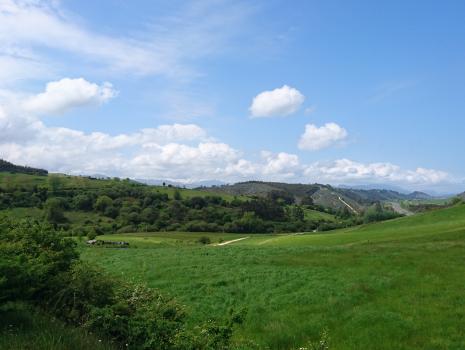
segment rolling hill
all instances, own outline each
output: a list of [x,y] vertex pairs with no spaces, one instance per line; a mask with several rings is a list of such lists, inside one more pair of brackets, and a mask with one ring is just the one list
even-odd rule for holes
[[0,172],[20,173],[25,174],[44,176],[48,175],[48,171],[43,169],[33,168],[32,167],[16,165],[2,159],[0,159]]
[[265,196],[274,191],[285,192],[293,196],[298,203],[307,197],[311,197],[314,203],[325,207],[329,207],[338,210],[350,206],[356,211],[360,211],[364,208],[378,202],[405,200],[429,199],[432,197],[427,194],[420,192],[414,192],[406,194],[391,190],[377,189],[368,189],[370,190],[347,188],[341,188],[320,184],[293,184],[274,182],[249,181],[240,183],[207,188],[211,191],[233,195]]

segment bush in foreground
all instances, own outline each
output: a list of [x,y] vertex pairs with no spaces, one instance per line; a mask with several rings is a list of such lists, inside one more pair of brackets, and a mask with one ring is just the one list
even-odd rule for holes
[[142,285],[127,283],[112,277],[93,267],[79,261],[75,242],[66,238],[46,224],[26,221],[20,223],[8,222],[0,224],[0,306],[9,301],[24,301],[39,306],[70,324],[81,327],[123,346],[135,349],[179,350],[184,349],[200,350],[205,349],[229,349],[234,324],[242,322],[242,317],[232,316],[224,325],[211,321],[194,328],[186,328],[186,316],[184,310],[176,301]]

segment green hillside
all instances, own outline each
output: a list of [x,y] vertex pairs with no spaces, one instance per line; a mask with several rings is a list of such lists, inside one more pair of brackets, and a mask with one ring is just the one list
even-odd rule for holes
[[48,172],[47,170],[29,167],[28,166],[24,166],[16,165],[2,159],[0,159],[0,172],[20,173],[34,175],[42,176],[46,176]]
[[237,196],[225,193],[218,193],[203,189],[186,189],[169,186],[150,186],[127,179],[99,179],[90,177],[55,174],[44,176],[18,173],[0,172],[0,217],[29,218],[48,221],[56,227],[67,231],[71,235],[85,236],[107,233],[170,231],[255,233],[264,232],[289,232],[350,226],[362,220],[360,216],[342,211],[338,212],[322,206],[308,205],[298,205],[281,193],[269,198],[254,198],[241,195]]
[[[211,318],[222,318],[230,308],[247,310],[246,322],[233,334],[236,340],[252,340],[258,344],[258,348],[281,349],[296,349],[310,340],[317,340],[324,329],[330,336],[330,349],[465,349],[465,302],[463,296],[463,286],[465,282],[465,204],[454,207],[398,219],[320,234],[294,234],[240,235],[241,240],[222,246],[216,244],[231,237],[216,233],[192,235],[180,233],[135,234],[123,236],[106,236],[105,239],[131,239],[131,247],[127,250],[81,247],[84,259],[100,266],[118,276],[147,282],[150,286],[174,296],[188,307],[192,324]],[[203,245],[197,242],[200,236],[208,236],[213,244]]]
[[248,181],[235,184],[211,187],[210,190],[220,193],[227,193],[233,195],[266,196],[273,192],[283,192],[295,198],[296,202],[306,202],[310,201],[318,205],[328,208],[339,210],[346,208],[360,212],[369,206],[377,202],[383,202],[407,200],[424,200],[433,198],[427,194],[420,192],[414,192],[406,194],[391,190],[379,189],[368,189],[340,188],[316,183],[314,184],[294,184],[275,182]]

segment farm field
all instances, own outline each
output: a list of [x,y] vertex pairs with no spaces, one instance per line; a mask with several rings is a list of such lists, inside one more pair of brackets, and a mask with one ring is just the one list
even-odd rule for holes
[[[324,329],[328,331],[331,349],[465,349],[465,299],[462,292],[465,279],[465,205],[450,208],[384,222],[323,233],[264,235],[242,234],[167,233],[111,235],[98,238],[129,241],[131,245],[129,249],[86,247],[82,244],[82,257],[114,274],[138,281],[144,281],[150,286],[175,297],[187,307],[191,324],[211,318],[221,319],[230,309],[247,311],[245,323],[235,330],[235,340],[250,339],[264,349],[294,349],[304,345],[309,340],[317,340]],[[208,236],[212,244],[204,245],[197,242],[203,236]],[[248,238],[222,246],[217,243],[244,237]]]

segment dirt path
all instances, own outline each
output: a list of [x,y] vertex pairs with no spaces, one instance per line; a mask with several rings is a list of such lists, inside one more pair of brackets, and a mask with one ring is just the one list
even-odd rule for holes
[[414,213],[404,208],[399,204],[401,203],[395,202],[390,202],[391,205],[394,211],[400,214],[408,216],[414,215]]
[[249,236],[245,237],[244,237],[228,241],[216,244],[216,246],[222,246],[237,242],[243,240],[250,238]]
[[303,232],[299,232],[290,234],[283,235],[279,235],[281,236],[271,238],[258,243],[258,245],[262,245],[267,243],[271,241],[277,240],[281,238],[292,236],[298,235],[302,235],[306,233]]
[[339,196],[338,195],[338,199],[345,205],[353,212],[356,214],[358,214],[358,212],[350,205]]

